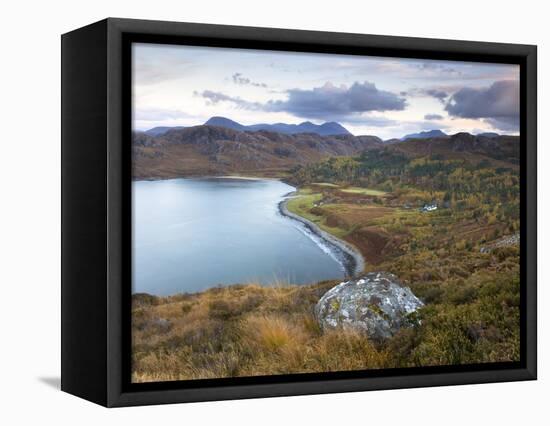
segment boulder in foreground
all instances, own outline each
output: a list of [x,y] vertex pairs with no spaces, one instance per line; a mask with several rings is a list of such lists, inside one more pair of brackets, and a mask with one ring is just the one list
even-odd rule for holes
[[395,275],[385,272],[371,272],[358,279],[344,282],[334,287],[324,294],[317,304],[315,310],[316,317],[322,329],[348,328],[356,330],[366,334],[370,338],[378,340],[389,338],[401,328],[414,325],[416,321],[414,313],[424,305],[412,292],[409,288],[402,285]]

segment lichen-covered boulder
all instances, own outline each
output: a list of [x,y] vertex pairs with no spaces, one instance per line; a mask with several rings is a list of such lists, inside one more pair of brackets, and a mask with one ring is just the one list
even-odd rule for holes
[[414,325],[418,321],[415,312],[424,305],[412,292],[408,287],[404,287],[393,274],[382,272],[371,272],[358,279],[344,282],[337,285],[324,294],[316,305],[315,312],[318,322],[323,330],[339,328],[350,328],[364,333],[373,339],[379,340],[391,337],[401,328]]

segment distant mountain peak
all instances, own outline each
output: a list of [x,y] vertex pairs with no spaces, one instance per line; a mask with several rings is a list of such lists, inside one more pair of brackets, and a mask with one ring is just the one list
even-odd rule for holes
[[481,133],[478,133],[477,136],[480,136],[490,138],[495,138],[501,135],[497,134],[499,133],[491,132],[485,132]]
[[349,131],[346,129],[340,124],[336,122],[326,122],[321,125],[322,128],[330,128],[336,130],[340,130],[344,133],[342,134],[349,134]]
[[422,131],[418,133],[408,134],[401,138],[402,141],[409,139],[422,139],[438,137],[445,137],[449,136],[442,131],[438,129],[433,129],[435,130],[423,131]]
[[232,120],[225,117],[217,116],[213,116],[215,117],[212,117],[203,124],[206,125],[222,127],[230,128],[236,130],[245,130],[245,126],[244,126],[237,122]]
[[251,125],[243,125],[228,118],[216,116],[211,118],[203,124],[207,125],[230,128],[235,130],[244,131],[258,131],[263,130],[286,134],[311,133],[315,133],[322,136],[347,135],[351,134],[349,131],[337,122],[327,122],[320,125],[315,124],[309,121],[305,121],[299,124],[276,123],[272,124],[263,123]]
[[[315,124],[309,121],[305,121],[299,124],[293,124],[281,123],[269,124],[263,123],[251,125],[243,125],[235,121],[225,117],[219,116],[213,116],[204,123],[205,126],[210,126],[226,128],[238,131],[261,131],[261,130],[287,134],[314,133],[321,136],[352,135],[347,129],[337,122],[326,122],[320,125]],[[169,127],[165,126],[159,126],[142,132],[150,136],[159,136],[164,134],[171,130],[185,128],[182,126]]]

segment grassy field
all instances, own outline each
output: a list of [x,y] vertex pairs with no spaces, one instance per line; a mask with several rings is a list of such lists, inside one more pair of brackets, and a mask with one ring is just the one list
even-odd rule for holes
[[134,355],[133,380],[137,382],[278,374],[323,371],[333,371],[383,367],[389,362],[383,350],[378,350],[365,338],[353,332],[322,333],[312,313],[312,307],[326,290],[336,282],[325,282],[310,286],[294,286],[264,287],[257,285],[235,286],[211,289],[202,293],[191,295],[179,295],[163,298],[135,294],[133,303]]
[[335,183],[321,182],[316,182],[311,185],[313,185],[323,187],[335,188],[339,188],[339,185],[333,184]]
[[287,203],[287,208],[292,212],[314,223],[327,232],[340,238],[344,237],[349,232],[345,229],[341,228],[336,225],[330,226],[324,217],[314,214],[315,210],[312,210],[321,198],[321,194],[317,193],[313,193],[309,190],[305,189],[299,191],[297,196],[290,199]]
[[[349,193],[345,193],[343,198],[337,195],[342,193],[339,187],[324,187],[323,192],[313,192],[319,189],[316,184],[309,187],[304,187],[298,191],[298,195],[287,203],[288,210],[309,220],[331,234],[343,239],[357,247],[368,263],[377,263],[380,259],[381,244],[387,240],[387,233],[378,224],[384,221],[383,217],[390,220],[398,214],[398,209],[375,204],[358,205],[355,201],[366,193],[357,191]],[[380,191],[372,191],[378,195]]]
[[347,187],[349,188],[344,188],[340,190],[347,193],[358,194],[376,196],[385,196],[387,193],[383,191],[376,190],[367,188],[353,187]]

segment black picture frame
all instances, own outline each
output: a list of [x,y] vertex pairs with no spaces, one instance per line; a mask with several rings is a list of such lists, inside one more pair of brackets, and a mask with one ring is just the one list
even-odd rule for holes
[[[537,46],[275,29],[110,18],[62,35],[62,383],[62,390],[108,407],[199,401],[311,394],[526,380],[536,380],[537,202],[536,182],[537,156]],[[202,380],[180,382],[130,383],[131,195],[131,105],[130,44],[137,41],[289,51],[319,52],[516,64],[520,64],[521,210],[521,337],[520,362],[453,366]]]

